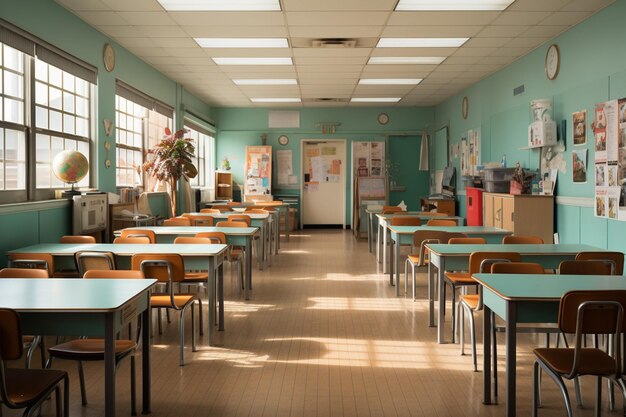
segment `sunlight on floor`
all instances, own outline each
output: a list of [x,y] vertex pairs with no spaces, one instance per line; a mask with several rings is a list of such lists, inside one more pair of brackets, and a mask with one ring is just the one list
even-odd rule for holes
[[302,250],[281,250],[281,254],[307,254],[307,255],[311,253],[310,251]]
[[311,297],[309,301],[313,302],[314,306],[306,307],[309,309],[342,310],[357,310],[380,311],[406,311],[400,304],[390,304],[388,300],[375,298],[360,298],[338,297]]
[[246,313],[257,312],[261,310],[266,310],[276,308],[276,304],[256,304],[243,302],[231,301],[224,301],[224,308],[225,312],[236,313]]

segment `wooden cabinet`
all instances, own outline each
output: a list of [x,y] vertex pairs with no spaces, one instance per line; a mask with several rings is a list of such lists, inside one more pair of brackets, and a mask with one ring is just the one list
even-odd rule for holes
[[449,216],[456,216],[456,212],[455,207],[456,200],[451,198],[452,199],[432,198],[420,198],[420,204],[423,211],[430,211],[440,213],[444,213]]
[[215,176],[215,200],[232,200],[233,196],[232,189],[232,173],[220,171],[216,171]]
[[549,243],[553,243],[554,213],[554,203],[553,196],[514,195],[491,193],[483,193],[483,206],[484,210],[483,225],[512,231],[514,235],[539,236],[543,238],[544,242]]

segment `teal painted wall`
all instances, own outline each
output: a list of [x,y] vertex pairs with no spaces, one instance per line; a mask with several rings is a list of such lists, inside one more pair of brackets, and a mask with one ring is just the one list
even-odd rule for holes
[[[347,160],[349,165],[351,158],[351,141],[384,141],[390,135],[419,135],[424,128],[431,131],[434,120],[433,108],[400,107],[400,108],[301,108],[300,129],[268,129],[268,109],[250,109],[220,108],[213,110],[218,123],[217,146],[216,150],[218,167],[224,156],[229,158],[235,183],[242,184],[244,176],[245,152],[245,145],[261,145],[261,134],[267,134],[267,144],[273,146],[274,158],[276,150],[290,149],[293,153],[293,173],[298,176],[298,184],[291,187],[276,187],[276,170],[273,174],[273,194],[284,193],[300,194],[301,176],[301,159],[300,148],[302,139],[347,139]],[[403,169],[410,173],[409,163],[416,173],[419,159],[419,148],[413,157],[402,154]],[[335,134],[321,134],[321,128],[314,125],[321,122],[333,122],[342,123],[337,128]],[[428,188],[427,175],[418,175],[414,177],[410,174],[399,181],[423,184],[424,190]],[[350,182],[349,167],[346,184],[347,199],[346,210],[346,224],[350,224]],[[388,124],[380,125],[377,121],[377,117],[380,112],[388,113],[390,120]],[[288,146],[278,145],[277,137],[285,133],[290,138]],[[392,161],[395,155],[391,154]]]
[[[524,167],[537,168],[539,161],[539,150],[519,150],[527,144],[527,127],[531,119],[530,100],[546,98],[553,99],[553,118],[557,121],[566,120],[566,152],[567,172],[559,174],[557,185],[556,227],[562,242],[586,243],[610,249],[626,250],[626,222],[595,218],[591,207],[594,187],[591,179],[585,184],[574,184],[572,180],[571,149],[585,149],[573,146],[571,113],[586,108],[588,125],[592,122],[595,103],[626,96],[626,57],[623,53],[626,35],[622,28],[626,9],[626,2],[618,1],[580,24],[536,49],[531,53],[486,79],[468,88],[435,108],[435,129],[448,125],[450,129],[450,143],[459,143],[462,135],[470,129],[481,129],[482,162],[501,161],[502,154],[506,154],[509,167],[519,160]],[[544,64],[546,49],[552,43],[558,43],[561,55],[560,72],[556,80],[550,81],[545,77]],[[588,170],[593,170],[593,134],[587,129]],[[461,103],[464,96],[469,98],[469,117],[465,121],[461,115]],[[525,93],[513,97],[513,88],[525,85]],[[460,214],[464,216],[464,195],[459,198]],[[459,170],[459,158],[452,161]]]

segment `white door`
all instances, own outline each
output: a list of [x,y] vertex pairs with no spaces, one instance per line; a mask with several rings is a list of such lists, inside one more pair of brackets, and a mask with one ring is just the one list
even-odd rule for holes
[[301,146],[302,166],[302,216],[301,221],[303,226],[312,225],[340,226],[345,228],[346,208],[346,140],[315,140],[303,140]]

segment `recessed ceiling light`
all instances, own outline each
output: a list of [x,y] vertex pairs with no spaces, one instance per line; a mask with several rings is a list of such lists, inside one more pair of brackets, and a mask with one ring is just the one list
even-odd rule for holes
[[395,9],[397,11],[428,11],[477,10],[505,10],[514,0],[400,0]]
[[250,102],[251,101],[255,103],[298,103],[302,102],[300,98],[250,98]]
[[298,84],[296,79],[233,79],[233,82],[237,85],[296,85]]
[[417,85],[423,80],[419,78],[412,79],[392,78],[386,79],[360,79],[358,84],[367,85]]
[[281,9],[279,0],[194,0],[157,0],[165,10],[172,11],[280,11]]
[[286,38],[194,38],[198,45],[204,48],[288,48],[289,46]]
[[381,38],[376,47],[383,48],[399,48],[403,47],[405,48],[428,47],[459,47],[465,43],[469,38]]
[[368,64],[426,64],[437,65],[443,62],[447,57],[371,57],[368,62]]
[[376,102],[393,103],[398,102],[402,99],[398,97],[380,97],[378,98],[353,98],[352,97],[351,102],[359,103],[378,103]]
[[227,57],[211,58],[217,65],[293,65],[292,59],[290,57],[280,58],[259,58]]

